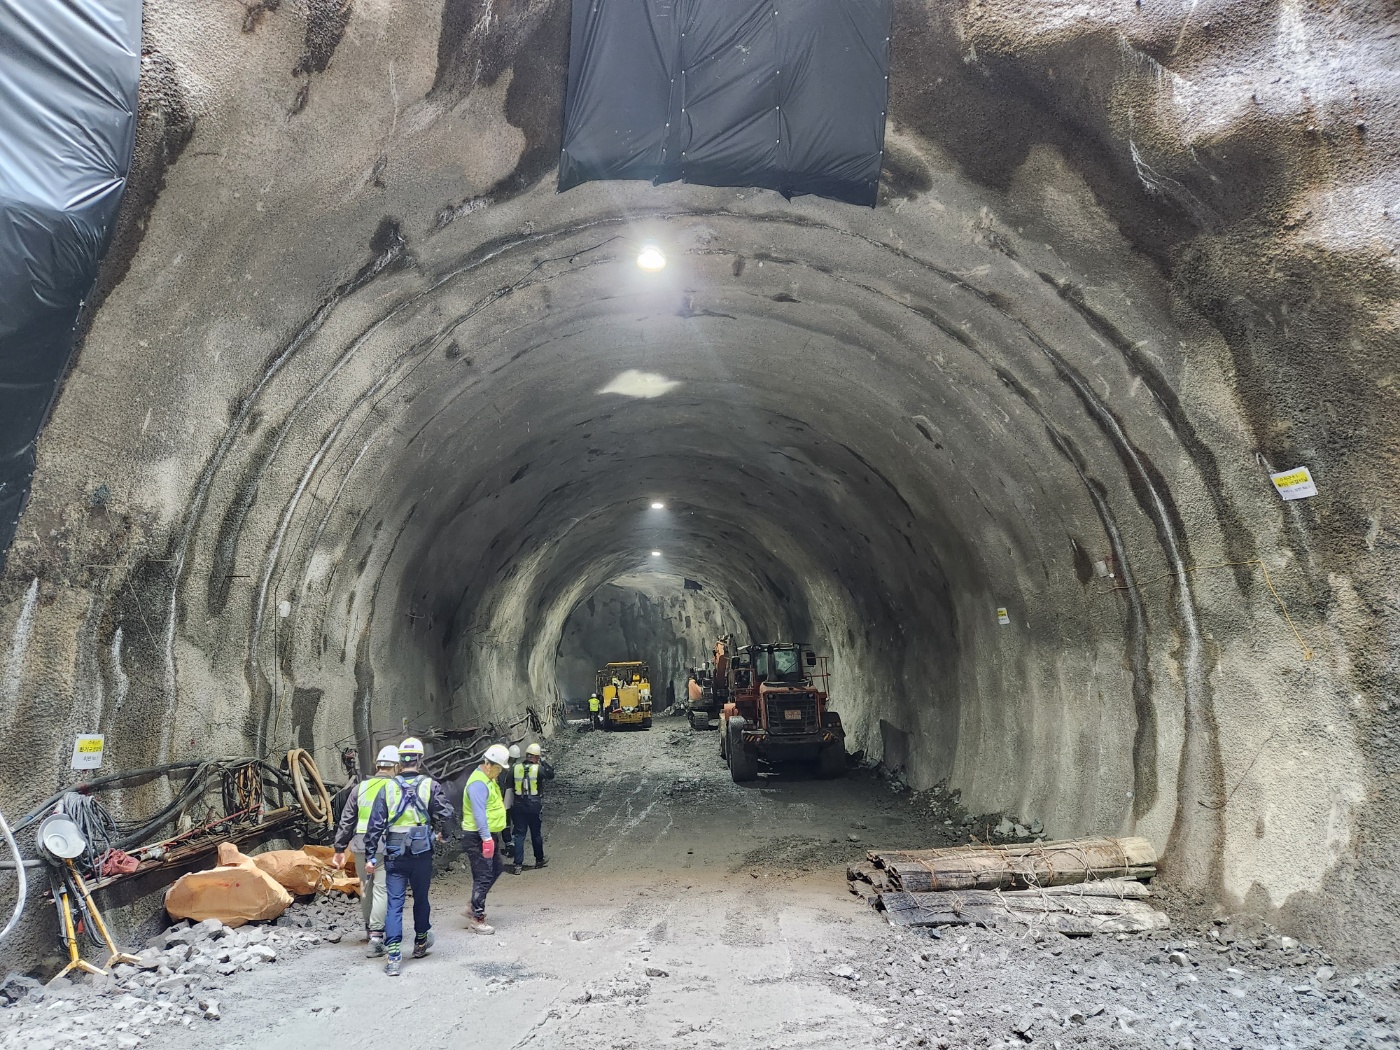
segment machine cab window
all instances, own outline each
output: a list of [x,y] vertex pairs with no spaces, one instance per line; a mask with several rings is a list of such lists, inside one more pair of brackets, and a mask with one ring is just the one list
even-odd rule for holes
[[805,673],[801,663],[800,652],[797,648],[789,648],[771,650],[768,655],[769,659],[768,680],[790,684],[802,684],[805,680]]

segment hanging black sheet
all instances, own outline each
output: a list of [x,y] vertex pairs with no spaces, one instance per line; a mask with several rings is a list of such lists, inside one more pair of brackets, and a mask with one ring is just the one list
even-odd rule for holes
[[771,188],[789,196],[812,194],[871,207],[875,206],[884,137],[892,0],[574,0],[568,86],[559,191],[593,180],[638,179]]
[[141,0],[0,0],[0,568],[26,499],[35,463],[35,443],[70,359],[79,307],[92,285],[115,218],[132,154],[140,64]]

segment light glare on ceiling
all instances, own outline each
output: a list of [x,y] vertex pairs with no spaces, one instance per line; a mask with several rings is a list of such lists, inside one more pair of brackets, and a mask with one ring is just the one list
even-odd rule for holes
[[651,556],[655,558],[662,556],[662,552],[658,550],[651,551]]
[[646,272],[656,272],[662,270],[666,264],[666,258],[657,246],[648,244],[642,248],[637,258],[637,265]]
[[665,504],[663,502],[658,501],[651,503],[651,509],[656,510],[661,510],[665,508]]

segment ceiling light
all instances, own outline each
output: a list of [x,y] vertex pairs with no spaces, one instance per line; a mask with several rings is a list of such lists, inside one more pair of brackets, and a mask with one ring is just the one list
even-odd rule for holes
[[662,270],[666,264],[666,258],[657,246],[648,244],[643,247],[637,258],[637,265],[646,272],[656,272]]
[[662,556],[662,552],[658,550],[651,551],[651,556],[655,558]]
[[663,502],[658,501],[651,503],[651,509],[656,510],[661,510],[665,508],[665,504]]

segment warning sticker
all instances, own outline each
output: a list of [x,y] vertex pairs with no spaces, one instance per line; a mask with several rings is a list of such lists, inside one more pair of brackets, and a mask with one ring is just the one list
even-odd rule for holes
[[1000,607],[996,609],[997,620],[1000,625],[1009,625],[1011,621],[1010,620],[1007,609],[1003,607]]
[[1283,500],[1293,500],[1317,495],[1317,488],[1307,467],[1300,467],[1292,470],[1271,474],[1271,480]]
[[75,770],[94,769],[101,769],[104,746],[104,736],[100,734],[79,735],[75,742],[72,757],[71,768]]

